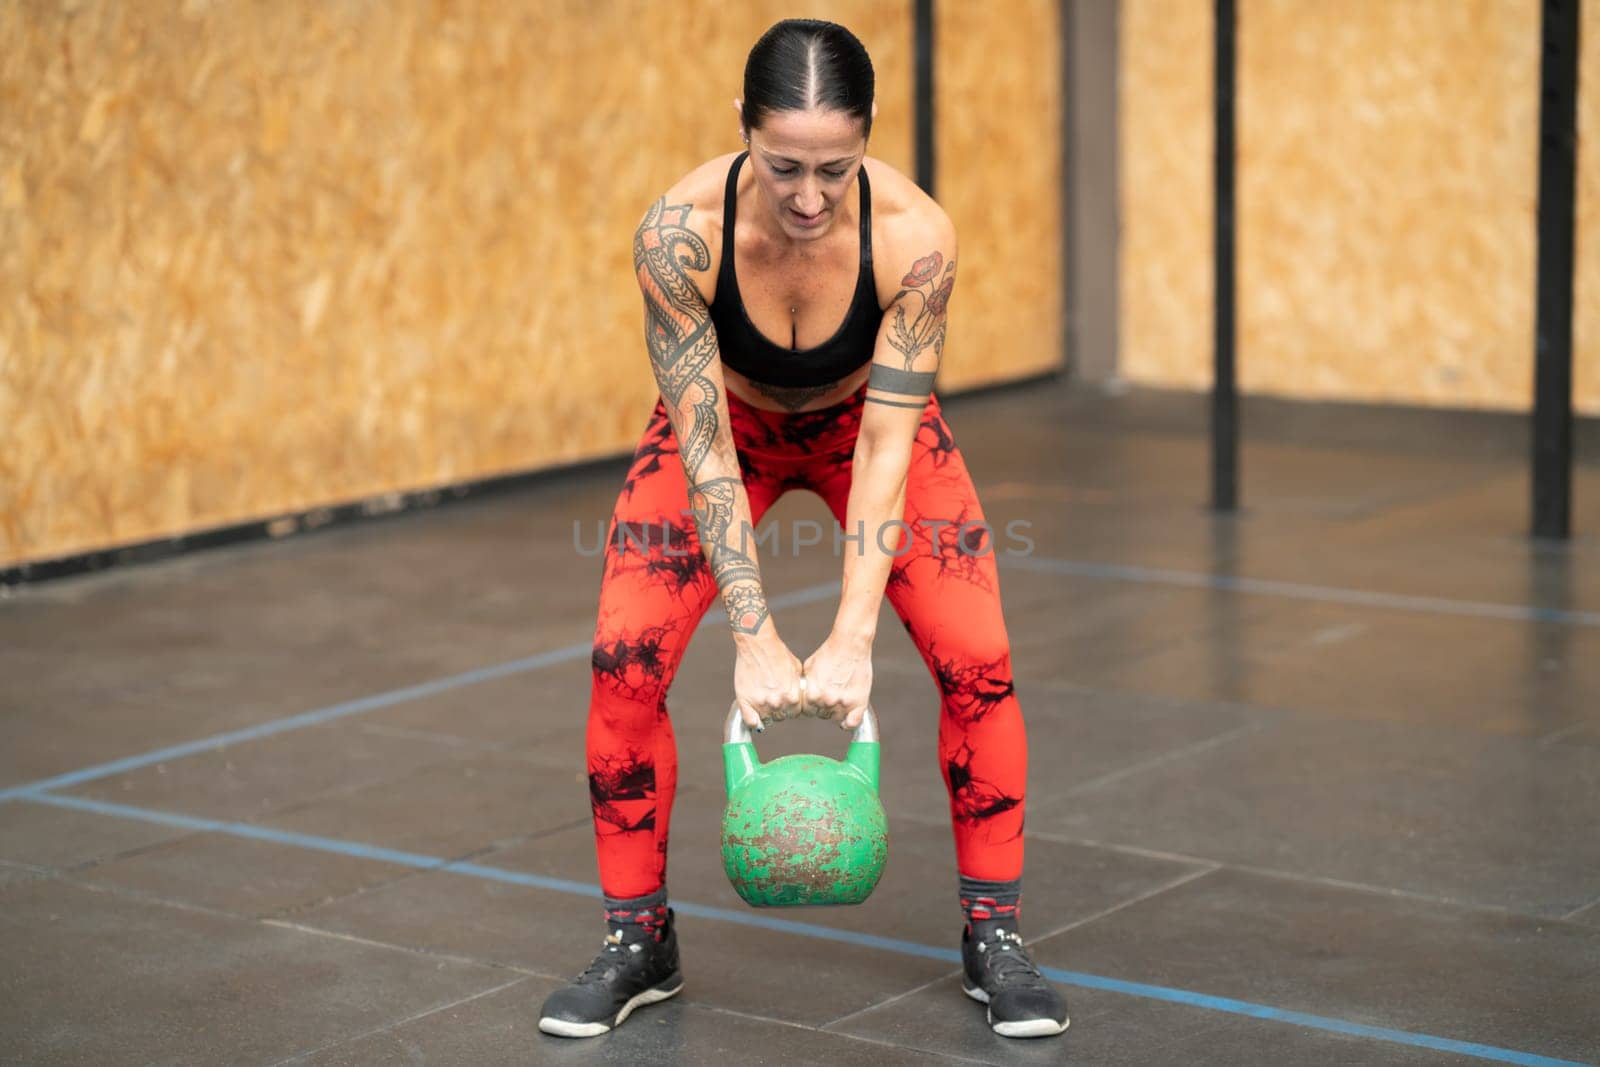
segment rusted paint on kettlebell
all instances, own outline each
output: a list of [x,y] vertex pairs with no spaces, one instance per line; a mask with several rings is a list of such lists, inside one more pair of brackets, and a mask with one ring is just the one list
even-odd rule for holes
[[880,880],[887,858],[887,821],[879,796],[879,744],[875,714],[868,708],[843,761],[812,754],[786,756],[762,765],[747,728],[735,704],[728,719],[723,750],[728,797],[721,836],[724,870],[740,897],[753,907],[857,904],[867,899]]

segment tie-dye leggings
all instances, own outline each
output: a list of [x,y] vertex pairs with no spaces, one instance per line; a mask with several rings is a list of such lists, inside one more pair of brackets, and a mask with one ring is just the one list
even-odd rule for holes
[[[608,532],[592,664],[593,674],[587,733],[587,763],[602,889],[609,898],[635,898],[664,886],[670,813],[676,784],[676,746],[666,707],[667,693],[695,628],[719,597],[686,510],[689,496],[675,437],[663,407],[658,403],[631,463]],[[1001,882],[1021,877],[1026,759],[1025,727],[1016,695],[997,579],[994,532],[987,526],[967,470],[935,398],[929,397],[909,466],[905,516],[911,542],[892,567],[885,592],[936,681],[940,702],[938,754],[949,795],[959,874]],[[753,408],[729,394],[731,428],[755,524],[784,492],[801,487],[819,494],[842,528],[852,476],[852,457],[865,389],[827,409],[794,414]],[[721,729],[721,716],[699,722],[697,729]],[[839,554],[858,550],[856,542],[840,540]],[[891,527],[883,543],[905,547]],[[831,531],[813,551],[832,548]],[[810,650],[792,649],[803,660]]]

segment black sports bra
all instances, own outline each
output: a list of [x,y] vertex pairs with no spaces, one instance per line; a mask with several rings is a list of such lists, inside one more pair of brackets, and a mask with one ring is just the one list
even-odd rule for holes
[[747,153],[741,153],[732,163],[727,179],[724,204],[722,258],[710,315],[717,332],[722,363],[754,381],[781,387],[814,387],[832,384],[871,361],[883,315],[877,303],[872,257],[870,188],[864,164],[858,171],[860,187],[860,262],[853,300],[841,326],[831,338],[814,348],[799,350],[778,346],[763,335],[750,320],[742,300],[735,271],[734,244],[737,177]]

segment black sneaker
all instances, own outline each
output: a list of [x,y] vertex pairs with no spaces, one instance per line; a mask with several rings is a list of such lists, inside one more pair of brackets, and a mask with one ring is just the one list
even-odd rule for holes
[[553,992],[545,1001],[538,1028],[545,1033],[566,1037],[590,1037],[602,1034],[623,1023],[634,1009],[671,998],[683,987],[673,916],[669,909],[660,940],[648,927],[613,922],[603,949],[586,971],[570,984]]
[[1066,1001],[1046,980],[1031,961],[1016,930],[992,926],[975,941],[970,923],[963,934],[962,953],[964,967],[963,988],[967,995],[988,1006],[987,1020],[996,1033],[1008,1037],[1039,1037],[1059,1034],[1069,1026]]

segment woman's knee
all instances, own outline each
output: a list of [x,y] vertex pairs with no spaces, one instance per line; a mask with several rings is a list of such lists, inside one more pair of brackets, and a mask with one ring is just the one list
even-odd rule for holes
[[646,627],[634,633],[597,636],[591,655],[591,673],[596,706],[603,704],[615,714],[654,715],[664,698],[676,669],[678,655],[670,646],[670,629],[666,627]]

